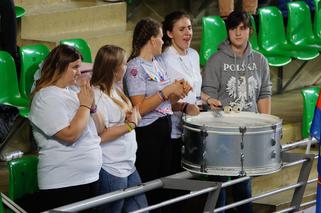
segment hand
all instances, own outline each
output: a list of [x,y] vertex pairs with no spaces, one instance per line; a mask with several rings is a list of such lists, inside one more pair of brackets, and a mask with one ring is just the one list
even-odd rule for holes
[[170,85],[169,85],[171,90],[170,95],[174,95],[178,97],[179,99],[183,99],[186,95],[186,92],[184,90],[184,82],[183,84],[182,80],[175,80],[175,82],[174,82]]
[[192,86],[188,83],[189,82],[183,79],[182,79],[177,81],[181,82],[179,83],[182,84],[184,93],[185,93],[186,96],[189,92],[190,91],[192,90]]
[[126,114],[126,121],[130,123],[134,123],[136,127],[138,125],[141,120],[141,116],[137,107],[134,107],[131,111],[127,111]]
[[90,107],[90,108],[95,104],[94,101],[94,92],[92,87],[91,87],[88,79],[83,79],[80,86],[80,92],[76,95],[78,95],[78,100],[79,98],[80,105],[84,105]]
[[217,109],[222,107],[222,105],[220,101],[216,99],[212,98],[209,98],[207,101],[207,103],[210,107],[212,109]]
[[186,109],[186,114],[193,116],[199,115],[200,114],[200,110],[198,106],[194,104],[188,104],[187,108]]

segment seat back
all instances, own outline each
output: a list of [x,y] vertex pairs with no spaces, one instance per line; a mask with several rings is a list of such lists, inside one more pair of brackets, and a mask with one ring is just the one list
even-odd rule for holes
[[30,91],[34,81],[34,76],[35,72],[39,69],[39,64],[46,58],[50,51],[48,47],[42,44],[35,44],[37,45],[32,45],[20,47],[21,68],[20,85],[19,83],[21,95],[25,97],[29,97],[30,95]]
[[321,0],[314,0],[315,9],[314,22],[314,33],[317,37],[321,39]]
[[271,6],[267,7],[264,7],[259,9],[259,31],[258,35],[259,45],[265,49],[269,49],[269,48],[286,42],[285,32],[284,27],[283,19],[281,11],[278,8]]
[[37,171],[38,157],[34,156],[23,156],[23,157],[15,159],[12,160],[8,162],[9,176],[9,196],[12,200],[16,200],[29,193],[33,193],[37,191],[38,191]]
[[4,51],[0,51],[0,99],[0,103],[10,103],[12,98],[18,98],[20,97],[20,93],[19,91],[17,75],[16,70],[15,63],[11,55],[8,53]]
[[217,51],[219,44],[223,42],[227,37],[227,33],[226,29],[225,24],[222,18],[218,16],[209,16],[207,17],[203,17],[202,20],[202,35],[201,39],[200,58],[200,63],[201,65],[205,65],[207,61],[211,56],[211,55]]
[[83,58],[83,62],[91,63],[92,61],[91,51],[89,46],[87,42],[83,39],[79,38],[74,38],[76,39],[68,39],[60,40],[59,43],[71,46],[75,48],[82,54]]
[[288,5],[288,13],[287,34],[287,40],[294,44],[302,44],[305,40],[310,39],[314,39],[314,35],[312,29],[311,16],[309,7],[305,2],[301,1],[296,1],[298,2],[289,2]]
[[305,88],[301,90],[301,94],[303,97],[303,109],[302,124],[301,133],[303,138],[305,138],[309,137],[310,133],[310,129],[314,114],[314,112],[317,100],[319,95],[320,89],[319,87],[311,87],[309,88]]

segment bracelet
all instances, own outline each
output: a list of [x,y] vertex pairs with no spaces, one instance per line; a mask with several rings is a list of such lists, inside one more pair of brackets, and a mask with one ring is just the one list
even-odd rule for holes
[[162,90],[158,90],[160,91],[158,92],[161,97],[163,100],[163,101],[167,101],[168,99],[169,98],[165,96]]
[[93,114],[97,112],[97,105],[96,104],[91,108],[90,109],[90,113]]
[[184,103],[183,110],[181,110],[185,113],[187,113],[187,108],[189,104],[188,103]]
[[135,122],[128,122],[129,124],[133,124],[134,125],[134,129],[133,127],[134,130],[137,126]]
[[134,129],[129,125],[131,124],[127,123],[126,124],[128,131],[129,132],[130,132]]
[[90,110],[92,109],[88,106],[86,105],[81,105],[78,107],[84,107]]

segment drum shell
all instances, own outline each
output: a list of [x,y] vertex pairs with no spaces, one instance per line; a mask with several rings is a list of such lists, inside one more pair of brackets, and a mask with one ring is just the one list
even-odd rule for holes
[[[281,120],[272,125],[257,127],[247,127],[244,134],[240,133],[240,129],[245,127],[216,127],[200,126],[192,124],[183,119],[183,136],[184,146],[182,152],[182,164],[184,168],[192,172],[212,175],[239,176],[243,171],[247,175],[252,176],[272,173],[278,171],[281,167],[281,149],[280,140],[282,133],[281,124]],[[241,158],[242,154],[244,156],[243,161],[243,168]],[[240,147],[243,140],[243,149]]]

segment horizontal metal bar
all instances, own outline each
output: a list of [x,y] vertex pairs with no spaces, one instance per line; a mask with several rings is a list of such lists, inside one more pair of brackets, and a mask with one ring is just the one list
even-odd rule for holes
[[316,144],[317,142],[318,141],[314,138],[307,138],[305,139],[304,139],[300,141],[294,142],[290,144],[282,145],[282,152],[285,151],[286,151],[300,147],[307,145],[309,142],[310,140],[311,142],[311,144]]
[[[219,212],[245,204],[262,198],[272,195],[282,192],[292,189],[296,188],[305,184],[304,182],[300,182],[295,184],[294,184],[283,188],[268,192],[262,194],[257,196],[242,200],[225,206],[215,209],[214,212]],[[306,185],[307,184],[317,181],[316,180],[318,179],[314,179],[307,181]]]
[[9,209],[16,213],[28,213],[24,210],[10,199],[10,198],[5,195],[6,194],[1,193],[2,200],[3,204],[4,204],[8,207],[11,208]]
[[155,209],[168,205],[184,200],[192,198],[203,194],[208,193],[217,189],[217,187],[208,187],[208,188],[201,190],[191,192],[188,194],[184,195],[171,199],[167,200],[157,204],[150,206],[147,207],[142,209],[131,212],[132,213],[139,213]]
[[[106,203],[115,201],[121,199],[122,199],[138,194],[153,190],[159,188],[163,187],[163,183],[162,183],[161,179],[155,179],[157,180],[150,181],[137,186],[121,190],[118,190],[113,192],[98,196],[88,199],[60,207],[53,209],[56,211],[64,211],[75,212],[83,210],[101,205]],[[186,179],[191,178],[196,176],[198,176],[189,172],[185,171],[174,175],[168,176],[168,178],[175,178]]]
[[[296,207],[294,206],[278,211],[273,213],[283,213],[288,212],[294,210],[295,210]],[[300,206],[301,208],[307,206],[313,205],[316,204],[316,200],[311,200],[313,201],[306,202],[301,204]]]

